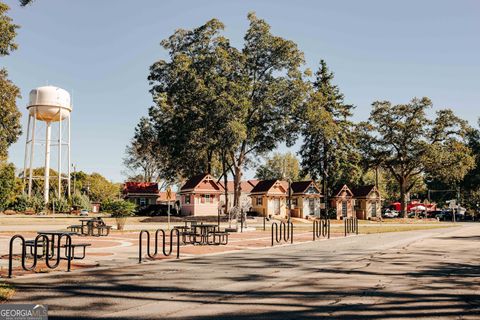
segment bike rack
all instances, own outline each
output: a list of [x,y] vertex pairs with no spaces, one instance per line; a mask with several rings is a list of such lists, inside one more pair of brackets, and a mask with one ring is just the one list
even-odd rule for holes
[[327,218],[321,218],[319,219],[313,220],[313,241],[314,241],[318,238],[325,237],[330,238],[330,220]]
[[177,238],[176,249],[176,258],[178,259],[180,256],[180,233],[178,229],[174,229],[170,230],[170,234],[169,249],[167,253],[166,246],[166,234],[165,230],[161,229],[156,229],[155,233],[154,251],[152,255],[150,248],[150,232],[147,230],[142,230],[139,235],[139,263],[143,262],[142,261],[142,246],[143,234],[146,234],[147,246],[146,254],[150,259],[154,259],[158,254],[159,250],[158,243],[160,232],[162,235],[162,254],[167,257],[171,255],[173,251],[173,236],[175,232]]
[[358,219],[355,217],[346,217],[342,220],[344,220],[344,233],[346,237],[349,234],[354,233],[358,235]]
[[[272,223],[271,240],[271,245],[274,246],[274,241],[277,243],[281,243],[282,241],[287,242],[290,240],[291,243],[293,243],[293,228],[294,230],[293,224],[291,221],[283,222],[284,221],[280,222],[280,227],[277,226],[279,225],[275,222]],[[274,230],[275,232],[275,237],[274,234]]]
[[[71,271],[72,249],[72,243],[71,236],[67,234],[62,234],[57,237],[56,254],[56,259],[55,263],[51,264],[51,261],[55,254],[54,241],[50,241],[47,235],[39,235],[34,239],[33,246],[33,261],[31,265],[27,267],[26,261],[27,257],[26,242],[25,238],[21,235],[14,235],[11,239],[9,245],[9,266],[8,277],[11,278],[13,273],[13,245],[16,239],[20,239],[22,245],[21,264],[22,268],[26,271],[31,271],[35,270],[39,259],[45,257],[46,267],[53,270],[59,266],[61,258],[60,254],[62,238],[66,237],[65,247],[66,245],[68,254],[66,254],[67,266],[67,272]],[[42,256],[38,256],[38,247],[43,246]]]

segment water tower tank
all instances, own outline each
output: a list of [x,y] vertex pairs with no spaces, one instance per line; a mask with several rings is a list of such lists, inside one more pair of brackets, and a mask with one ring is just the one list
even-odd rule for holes
[[31,116],[36,118],[37,120],[49,122],[54,122],[62,120],[69,117],[70,113],[72,110],[70,95],[66,90],[53,86],[44,86],[31,90],[29,97],[29,103],[27,107]]

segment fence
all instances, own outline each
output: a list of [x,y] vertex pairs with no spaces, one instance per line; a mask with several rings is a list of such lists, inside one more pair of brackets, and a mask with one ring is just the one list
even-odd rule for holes
[[313,238],[314,242],[317,238],[325,237],[330,238],[330,220],[327,218],[321,218],[319,219],[313,220]]
[[150,249],[150,232],[147,230],[142,230],[139,235],[139,263],[141,263],[143,257],[142,253],[143,235],[146,234],[147,246],[146,253],[149,258],[153,259],[157,256],[159,252],[159,248],[158,243],[160,232],[162,235],[162,254],[165,256],[170,256],[173,251],[173,237],[175,233],[177,239],[176,244],[176,258],[178,259],[180,256],[180,233],[178,229],[173,229],[170,231],[169,244],[169,249],[167,253],[166,246],[167,246],[166,241],[166,233],[163,229],[159,229],[155,231],[155,235],[154,250],[153,255]]
[[271,233],[271,245],[274,246],[274,243],[288,242],[289,240],[292,244],[293,242],[293,223],[289,221],[285,222],[281,221],[283,222],[280,222],[280,226],[279,228],[277,222],[273,222],[272,224]]
[[343,219],[344,223],[344,233],[346,237],[349,234],[354,233],[358,235],[358,219],[355,217],[350,217],[348,218],[346,217]]
[[[38,235],[34,240],[28,241],[21,235],[14,235],[11,239],[9,245],[9,264],[8,277],[11,278],[13,273],[13,246],[16,239],[20,239],[22,245],[21,262],[22,268],[26,271],[34,271],[39,260],[45,257],[45,263],[47,268],[54,269],[58,267],[62,258],[60,254],[61,247],[65,248],[65,260],[67,260],[67,271],[71,271],[72,249],[72,240],[70,235],[66,234],[61,234],[57,236],[56,251],[56,260],[53,264],[51,263],[55,255],[55,238],[49,239],[47,235]],[[27,247],[29,247],[33,261],[31,265],[27,267]],[[42,254],[39,254],[38,249],[42,247]],[[62,246],[62,239],[65,238],[65,244]]]

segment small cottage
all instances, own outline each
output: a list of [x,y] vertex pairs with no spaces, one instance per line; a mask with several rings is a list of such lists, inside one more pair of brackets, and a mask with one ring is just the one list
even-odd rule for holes
[[123,189],[123,196],[125,200],[132,202],[141,207],[154,204],[153,205],[157,203],[157,199],[159,195],[158,184],[153,182],[125,182]]
[[208,174],[202,174],[191,178],[182,186],[179,193],[181,210],[182,215],[195,216],[213,216],[218,214],[220,196],[222,192],[222,188],[218,185],[213,177]]
[[380,193],[377,188],[373,185],[367,185],[351,189],[355,200],[355,210],[357,218],[364,219],[381,218],[381,198]]
[[270,217],[275,216],[283,218],[287,216],[286,204],[287,192],[288,187],[286,187],[284,182],[277,180],[264,180],[258,182],[256,185],[251,191],[250,195],[252,203],[252,210],[262,216]]
[[337,219],[342,219],[346,217],[354,217],[354,206],[355,200],[354,200],[352,191],[345,185],[334,192],[332,197],[330,201],[331,206],[336,209],[336,213]]
[[306,218],[310,215],[320,215],[321,192],[320,190],[314,181],[300,181],[298,182],[292,182],[290,187],[291,187],[292,216],[293,217]]

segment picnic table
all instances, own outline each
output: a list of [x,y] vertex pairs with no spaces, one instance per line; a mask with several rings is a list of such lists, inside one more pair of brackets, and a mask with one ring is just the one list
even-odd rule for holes
[[[200,223],[202,224],[195,224],[191,225],[191,233],[187,233],[193,241],[190,241],[194,244],[199,244],[201,245],[208,244],[208,236],[209,232],[214,231],[219,226],[216,224],[206,224]],[[200,240],[198,242],[198,238],[199,236]]]
[[50,243],[52,255],[53,257],[55,245],[55,239],[63,235],[70,235],[68,236],[78,235],[78,233],[77,232],[65,231],[59,230],[61,231],[38,231],[37,234],[40,235],[44,235],[48,237],[51,244]]

